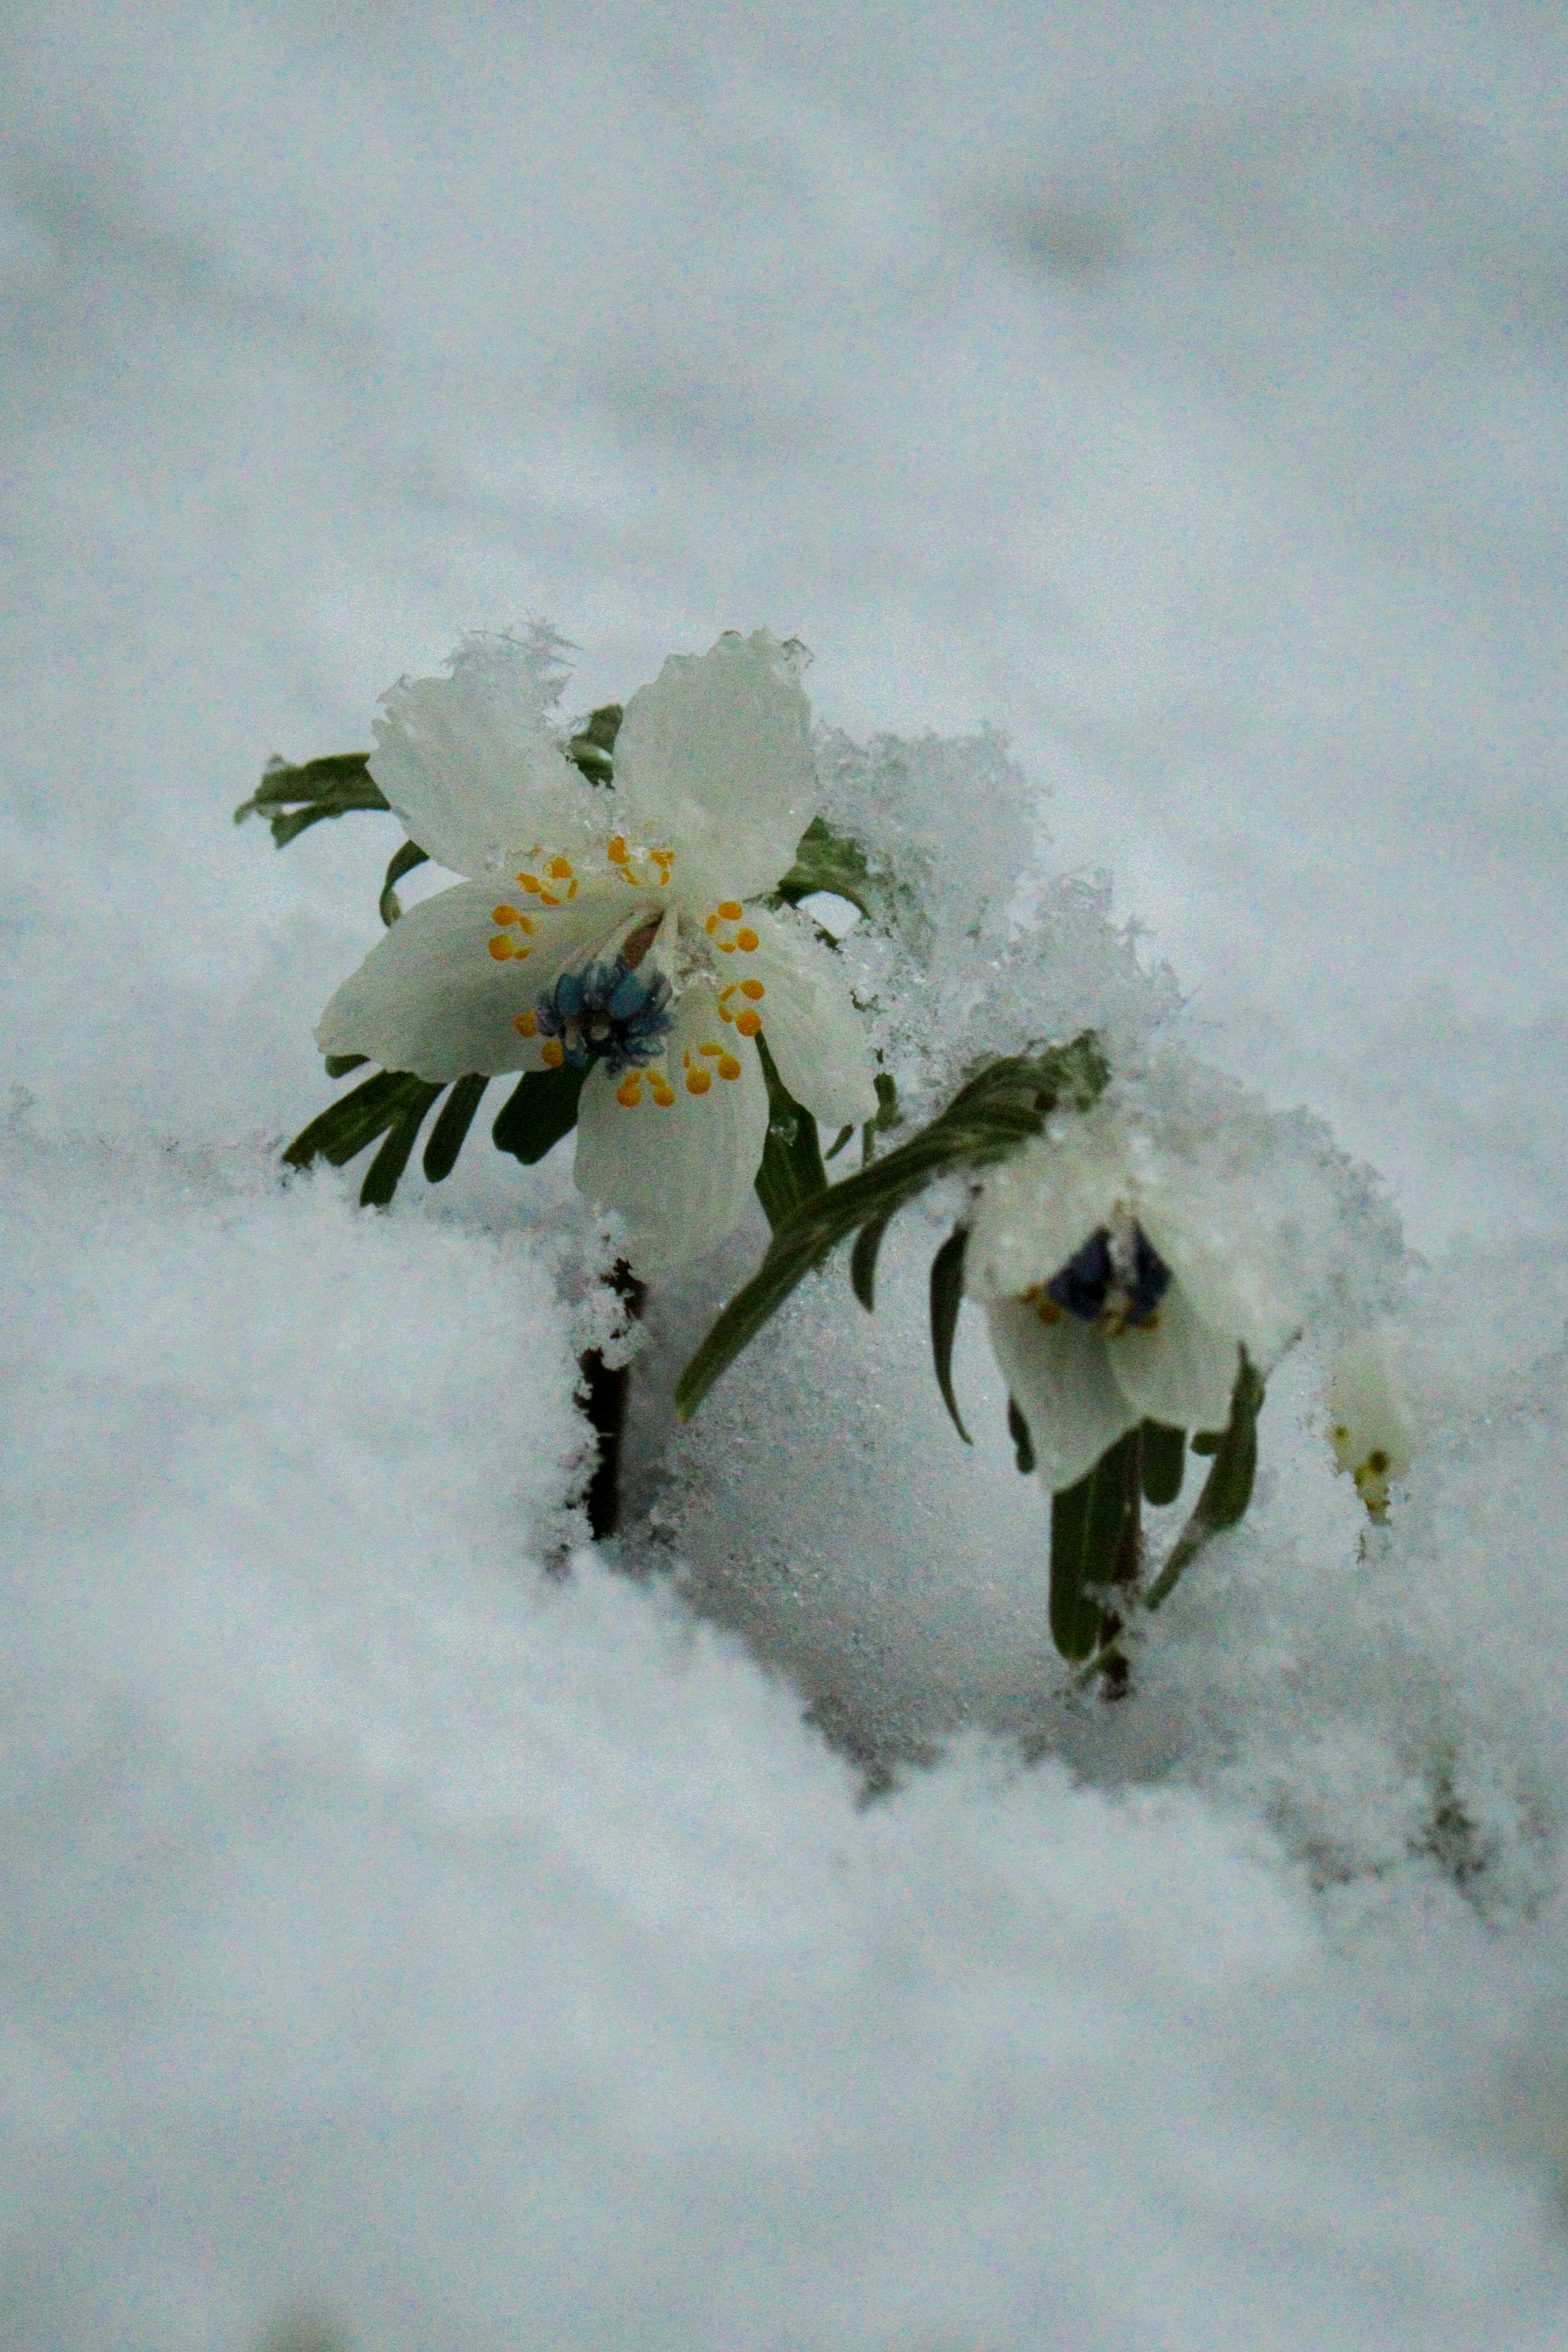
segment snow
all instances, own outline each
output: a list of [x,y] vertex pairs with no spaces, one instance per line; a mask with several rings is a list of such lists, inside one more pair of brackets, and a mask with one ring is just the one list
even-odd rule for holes
[[[5,1638],[0,1668],[0,2341],[26,2352],[251,2352],[308,2315],[357,2352],[623,2344],[641,2352],[1528,2352],[1568,2333],[1568,2000],[1563,942],[1563,37],[1546,13],[1437,5],[801,10],[184,8],[47,0],[5,32],[6,713],[0,940]],[[1110,1710],[1062,1694],[1044,1632],[1045,1500],[1014,1468],[978,1317],[959,1326],[965,1450],[930,1381],[923,1286],[951,1200],[906,1213],[884,1244],[873,1318],[836,1268],[810,1283],[677,1434],[673,1378],[764,1229],[653,1296],[628,1444],[626,1540],[587,1545],[571,1368],[612,1243],[555,1160],[531,1174],[472,1144],[449,1184],[361,1214],[351,1171],[279,1181],[276,1149],[324,1099],[310,1026],[371,940],[389,819],[319,825],[285,853],[227,821],[266,760],[368,745],[378,694],[478,629],[535,618],[576,642],[570,709],[627,695],[729,625],[805,637],[834,813],[874,820],[936,921],[915,952],[847,931],[912,1108],[936,1100],[969,1054],[1097,1019],[1142,1087],[1201,1055],[1284,1116],[1304,1213],[1343,1214],[1338,1304],[1270,1381],[1254,1511],[1188,1574],[1136,1654],[1137,1697]],[[1424,1444],[1374,1529],[1327,1443],[1325,1367],[1358,1297],[1406,1341]],[[1388,1189],[1320,1154],[1321,1120]]]

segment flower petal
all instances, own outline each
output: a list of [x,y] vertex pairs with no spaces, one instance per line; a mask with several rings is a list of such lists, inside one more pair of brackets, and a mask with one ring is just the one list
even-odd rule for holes
[[1137,1418],[1147,1417],[1185,1430],[1223,1430],[1228,1423],[1239,1360],[1237,1338],[1223,1336],[1199,1318],[1179,1281],[1172,1281],[1151,1324],[1124,1329],[1105,1341],[1111,1370]]
[[1131,1196],[1128,1171],[1113,1133],[1092,1113],[1054,1123],[1047,1137],[1032,1140],[987,1174],[973,1219],[966,1265],[967,1294],[984,1303],[1016,1297],[1055,1275]]
[[1028,1423],[1041,1482],[1051,1493],[1071,1486],[1087,1474],[1108,1448],[1142,1418],[1142,1410],[1130,1404],[1112,1372],[1103,1333],[1069,1315],[1051,1324],[1043,1323],[1032,1304],[1015,1297],[990,1305],[988,1313],[993,1351],[1014,1400]]
[[623,824],[640,842],[668,842],[680,853],[686,888],[743,898],[768,889],[788,870],[819,800],[810,741],[810,706],[776,639],[762,630],[747,639],[728,632],[703,656],[670,656],[657,677],[631,697],[617,740],[615,797]]
[[[767,1092],[757,1051],[719,1022],[716,994],[706,982],[689,987],[680,1003],[663,1066],[653,1064],[638,1084],[611,1079],[602,1063],[589,1072],[580,1107],[575,1176],[578,1186],[594,1201],[620,1211],[628,1223],[628,1255],[641,1274],[664,1273],[709,1251],[736,1226],[750,1200],[768,1125]],[[669,1101],[659,1101],[653,1079],[663,1068]],[[737,1076],[721,1075],[726,1064],[739,1064]],[[691,1077],[707,1080],[694,1092]]]
[[442,866],[473,878],[495,872],[540,841],[575,848],[603,814],[602,803],[547,732],[543,718],[551,699],[549,677],[535,646],[510,636],[472,635],[450,658],[450,677],[402,678],[381,698],[389,716],[373,723],[377,745],[369,771],[413,840]]
[[[739,1016],[754,1009],[780,1077],[792,1097],[824,1125],[837,1128],[871,1119],[878,1108],[865,1023],[854,1007],[841,965],[800,928],[751,907],[745,919],[758,941],[755,950],[736,953],[722,977],[739,984],[728,999],[729,1009]],[[753,999],[741,992],[747,979],[761,984],[762,994]]]
[[[503,898],[521,915],[530,903],[523,894],[489,881],[460,884],[409,908],[333,996],[315,1034],[324,1054],[363,1054],[385,1068],[410,1072],[429,1081],[450,1080],[471,1071],[487,1076],[537,1065],[538,1057],[513,1024],[532,1010],[567,962],[593,952],[626,918],[623,897],[605,885],[587,887],[571,904],[530,913],[531,936],[518,924],[500,926],[496,916]],[[499,938],[514,950],[503,959],[493,953],[490,942]]]

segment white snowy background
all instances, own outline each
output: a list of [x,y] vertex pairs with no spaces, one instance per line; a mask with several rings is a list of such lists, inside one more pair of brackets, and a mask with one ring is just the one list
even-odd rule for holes
[[[1568,2336],[1568,1563],[1564,1559],[1564,488],[1568,223],[1563,17],[1548,6],[907,5],[26,6],[0,50],[6,713],[0,915],[5,1612],[0,1676],[0,2340],[9,2352],[248,2352],[310,2313],[358,2352],[1524,2352]],[[734,625],[803,635],[819,716],[859,739],[1004,732],[1044,807],[1060,1005],[1188,998],[1172,1034],[1283,1107],[1304,1102],[1387,1180],[1436,1398],[1426,1454],[1364,1558],[1355,1496],[1329,1473],[1316,1364],[1303,1350],[1270,1390],[1258,1506],[1160,1619],[1128,1706],[1061,1704],[1043,1630],[1044,1497],[1010,1469],[995,1381],[967,1327],[958,1367],[980,1444],[962,1454],[930,1385],[919,1296],[930,1231],[890,1246],[878,1317],[812,1289],[672,1450],[664,1396],[679,1352],[761,1235],[657,1307],[630,1466],[661,1572],[559,1548],[583,1443],[570,1396],[583,1220],[555,1162],[536,1181],[475,1142],[450,1184],[363,1215],[346,1178],[278,1184],[276,1149],[325,1099],[310,1024],[371,937],[386,820],[319,826],[285,854],[228,819],[266,759],[366,745],[376,694],[479,627],[538,614],[582,647],[569,700],[583,710]],[[981,746],[913,761],[959,860],[1009,855]],[[869,1806],[846,1742],[916,1759]],[[1147,929],[1132,978],[1083,875]]]

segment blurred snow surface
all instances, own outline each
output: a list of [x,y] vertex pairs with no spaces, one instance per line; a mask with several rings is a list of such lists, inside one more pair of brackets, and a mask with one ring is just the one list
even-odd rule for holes
[[[1568,1768],[1564,1433],[1563,417],[1568,290],[1561,19],[1535,7],[993,7],[361,9],[19,6],[5,27],[5,789],[0,944],[5,1602],[0,1693],[0,2335],[5,2352],[247,2352],[307,2312],[360,2352],[626,2346],[630,2352],[1524,2352],[1568,2335]],[[669,1384],[762,1229],[654,1302],[628,1459],[632,1528],[619,1556],[581,1544],[577,1298],[608,1246],[554,1160],[533,1180],[474,1144],[449,1184],[365,1216],[337,1177],[278,1183],[276,1147],[323,1098],[310,1023],[372,934],[383,824],[322,825],[283,856],[226,821],[265,758],[365,744],[375,693],[458,638],[534,613],[583,646],[570,699],[587,709],[734,624],[805,635],[834,805],[873,811],[941,917],[918,971],[852,933],[910,1101],[930,1100],[969,1051],[1093,1019],[1148,1076],[1191,1050],[1290,1107],[1303,1213],[1333,1194],[1365,1292],[1416,1334],[1430,1440],[1383,1532],[1329,1471],[1317,1359],[1303,1347],[1271,1383],[1255,1512],[1184,1584],[1142,1653],[1136,1699],[1109,1712],[1062,1697],[1043,1636],[1044,1498],[1011,1470],[995,1376],[967,1318],[957,1364],[976,1449],[958,1445],[930,1382],[922,1290],[939,1205],[889,1238],[873,1319],[834,1273],[806,1289],[677,1438]]]

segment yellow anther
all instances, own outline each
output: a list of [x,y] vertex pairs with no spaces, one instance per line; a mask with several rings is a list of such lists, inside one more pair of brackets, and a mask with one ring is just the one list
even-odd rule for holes
[[724,1046],[717,1041],[709,1040],[701,1042],[698,1051],[705,1056],[709,1057],[720,1056],[725,1051]]
[[721,1079],[731,1080],[738,1079],[741,1074],[741,1064],[733,1055],[727,1054],[720,1057],[716,1065],[718,1074]]
[[567,896],[569,900],[574,898],[577,894],[579,886],[577,881],[574,877],[568,886]]
[[756,950],[759,944],[758,936],[754,930],[748,928],[744,928],[737,933],[737,945],[744,951],[751,951]]
[[728,920],[737,921],[742,917],[743,909],[741,903],[732,899],[719,903],[716,911],[719,916]]
[[535,1014],[530,1012],[515,1015],[513,1019],[513,1026],[520,1035],[527,1039],[532,1039],[537,1034],[537,1020]]
[[540,904],[547,907],[557,908],[561,904],[560,898],[540,888]]
[[520,872],[516,878],[525,890],[536,894],[540,893],[542,886],[537,877],[528,872]]
[[524,920],[520,910],[508,904],[501,903],[492,908],[492,920],[498,925],[515,925]]
[[684,1065],[688,1070],[691,1066],[691,1054],[689,1049],[685,1049],[683,1056]]
[[717,929],[718,918],[716,913],[706,918],[706,929],[708,935],[713,935]]
[[761,1017],[754,1011],[749,1010],[741,1013],[736,1020],[736,1026],[742,1036],[754,1037],[760,1032],[762,1025]]
[[753,978],[748,978],[738,984],[742,993],[755,1002],[759,1002],[765,994],[765,987],[761,982]]
[[[733,1024],[737,1017],[721,996],[718,1005],[718,1009],[721,1020],[727,1024]],[[731,992],[727,991],[726,995]]]
[[736,951],[736,942],[732,940],[724,940],[716,943],[721,952],[732,953]]
[[606,853],[607,858],[612,865],[624,866],[628,856],[627,845],[623,837],[618,835],[611,837],[607,845]]
[[564,1062],[564,1048],[558,1038],[549,1038],[541,1048],[541,1057],[547,1067],[559,1069]]
[[512,943],[503,935],[497,934],[491,937],[488,942],[489,954],[497,961],[511,960],[514,952]]
[[712,1083],[710,1073],[706,1068],[698,1067],[688,1071],[685,1083],[688,1092],[695,1096],[701,1096],[709,1090]]
[[570,860],[563,856],[559,856],[550,862],[546,870],[549,877],[555,879],[569,879],[572,877],[573,869]]
[[616,1092],[616,1100],[623,1107],[630,1108],[639,1107],[642,1100],[639,1073],[633,1072],[629,1074]]
[[674,1095],[668,1084],[657,1078],[650,1080],[653,1102],[659,1107],[665,1108],[673,1106],[674,1099]]

